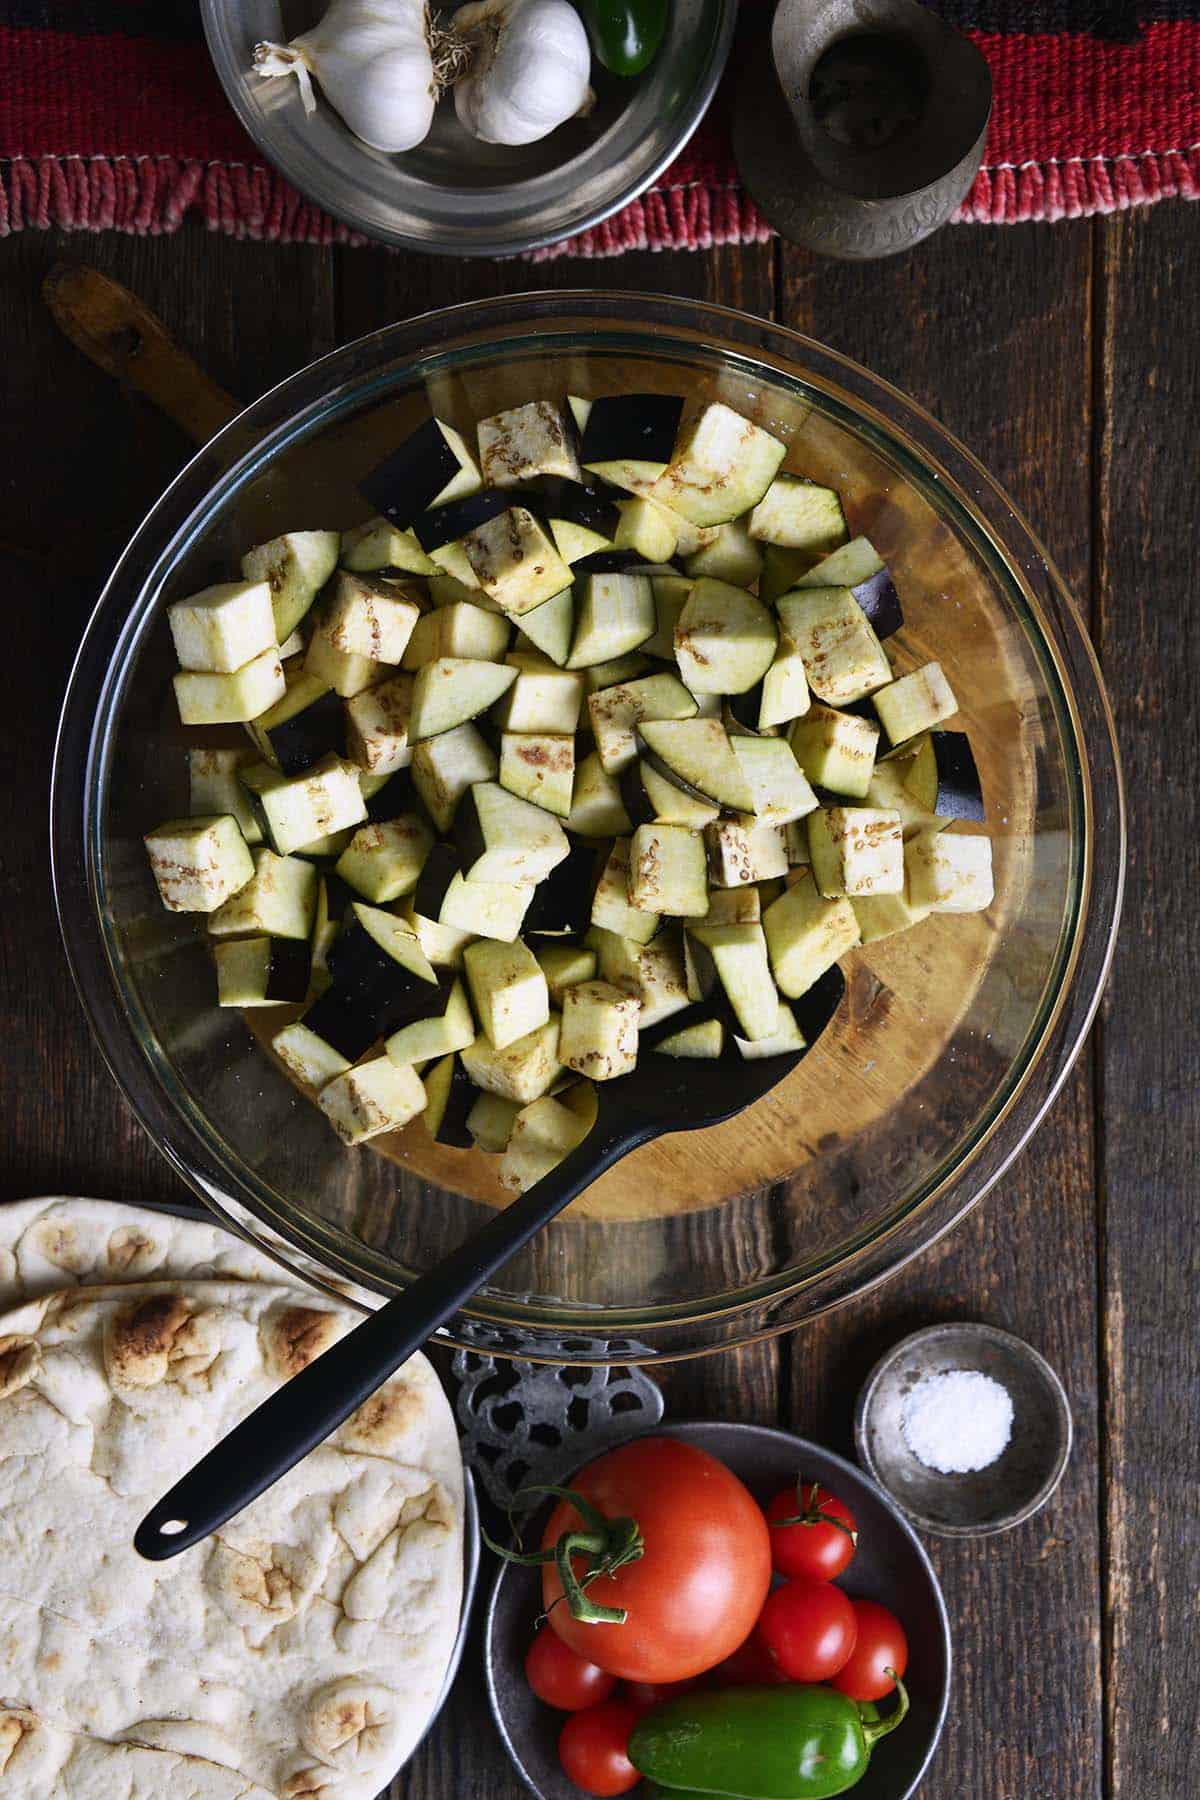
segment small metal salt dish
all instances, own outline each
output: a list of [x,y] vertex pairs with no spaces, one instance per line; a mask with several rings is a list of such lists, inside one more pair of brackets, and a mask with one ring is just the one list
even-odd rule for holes
[[[894,1346],[873,1369],[860,1394],[855,1413],[855,1439],[859,1462],[920,1531],[948,1537],[973,1537],[1003,1532],[1028,1519],[1046,1503],[1062,1480],[1072,1445],[1072,1421],[1068,1398],[1059,1377],[1041,1355],[1021,1339],[985,1324],[967,1322],[936,1325],[913,1333]],[[963,1370],[987,1375],[1007,1389],[1013,1405],[1012,1433],[1006,1448],[990,1466],[972,1473],[942,1473],[920,1462],[906,1441],[901,1421],[906,1399],[923,1378]]]

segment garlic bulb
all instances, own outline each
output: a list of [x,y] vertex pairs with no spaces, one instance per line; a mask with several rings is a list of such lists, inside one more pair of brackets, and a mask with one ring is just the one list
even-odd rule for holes
[[568,0],[474,0],[454,13],[454,32],[470,35],[476,49],[468,73],[455,83],[455,106],[459,120],[472,135],[488,143],[515,145],[535,142],[590,105],[590,48],[580,17]]
[[439,89],[434,70],[425,0],[333,0],[317,27],[285,44],[259,43],[254,50],[254,72],[265,78],[296,76],[306,112],[315,112],[312,77],[352,132],[369,146],[389,153],[403,152],[421,143],[430,130]]

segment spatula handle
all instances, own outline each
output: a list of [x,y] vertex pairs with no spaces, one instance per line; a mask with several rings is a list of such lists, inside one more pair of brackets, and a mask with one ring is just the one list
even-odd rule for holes
[[148,1560],[163,1561],[191,1547],[251,1503],[326,1438],[497,1271],[605,1169],[656,1131],[643,1125],[633,1129],[605,1118],[602,1114],[586,1140],[553,1170],[434,1268],[369,1317],[279,1389],[224,1438],[145,1516],[134,1537],[135,1549]]

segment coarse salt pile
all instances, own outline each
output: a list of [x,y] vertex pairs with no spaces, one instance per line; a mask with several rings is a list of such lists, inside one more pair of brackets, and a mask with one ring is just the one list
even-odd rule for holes
[[998,1460],[1010,1440],[1014,1408],[1008,1391],[993,1378],[977,1371],[951,1370],[923,1377],[905,1399],[901,1418],[902,1432],[911,1451],[923,1465],[940,1473],[964,1473],[982,1470]]

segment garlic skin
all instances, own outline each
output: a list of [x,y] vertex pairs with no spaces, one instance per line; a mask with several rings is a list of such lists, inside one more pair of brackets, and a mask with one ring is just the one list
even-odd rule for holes
[[476,51],[467,74],[458,80],[453,91],[457,116],[467,131],[483,142],[516,146],[539,140],[590,105],[590,47],[583,23],[569,0],[473,0],[453,15],[454,31],[470,35]]
[[316,110],[312,78],[355,136],[371,147],[387,153],[401,153],[421,143],[430,130],[438,97],[424,0],[334,0],[316,27],[287,44],[259,43],[254,50],[254,71],[265,79],[295,75],[307,114]]

